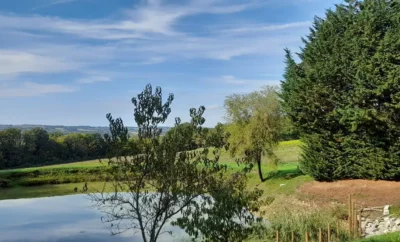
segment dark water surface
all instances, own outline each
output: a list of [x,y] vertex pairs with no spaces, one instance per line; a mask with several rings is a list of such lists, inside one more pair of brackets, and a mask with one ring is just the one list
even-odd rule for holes
[[[64,242],[102,242],[106,241],[115,242],[120,242],[131,241],[137,242],[142,241],[140,234],[129,231],[119,235],[111,236],[109,225],[101,222],[101,218],[102,214],[96,209],[91,207],[91,202],[86,195],[73,195],[71,196],[64,196],[44,198],[24,199],[6,200],[0,201],[0,242],[26,242],[41,241]],[[174,231],[172,236],[165,234],[159,241],[185,241],[185,233],[178,228],[166,225],[166,229]]]

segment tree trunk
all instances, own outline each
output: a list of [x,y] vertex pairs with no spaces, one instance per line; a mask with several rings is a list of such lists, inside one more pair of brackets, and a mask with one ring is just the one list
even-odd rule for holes
[[261,165],[262,151],[260,150],[261,151],[257,151],[256,155],[256,159],[258,168],[259,177],[262,183],[263,182],[267,180],[267,178],[264,178],[263,175]]

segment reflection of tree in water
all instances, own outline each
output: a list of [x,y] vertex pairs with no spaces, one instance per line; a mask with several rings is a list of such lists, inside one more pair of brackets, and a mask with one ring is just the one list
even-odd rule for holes
[[139,129],[139,136],[135,138],[129,138],[128,133],[121,119],[114,120],[111,115],[107,115],[110,125],[111,136],[106,135],[105,138],[112,148],[110,152],[108,182],[112,188],[113,193],[107,193],[107,187],[97,194],[90,194],[95,206],[104,213],[103,222],[110,223],[112,234],[118,234],[132,229],[140,232],[143,240],[153,242],[157,240],[161,234],[169,232],[164,230],[166,224],[170,223],[181,227],[191,236],[209,241],[241,241],[252,234],[257,221],[250,211],[258,210],[259,205],[258,200],[261,195],[261,191],[246,191],[246,176],[247,170],[233,173],[228,171],[226,166],[219,164],[220,147],[209,149],[205,147],[195,151],[182,151],[182,140],[189,140],[195,135],[206,140],[206,133],[201,127],[205,120],[202,116],[205,111],[204,107],[190,110],[191,122],[191,128],[179,128],[181,119],[177,118],[175,128],[168,135],[160,136],[162,130],[157,126],[166,120],[171,110],[170,106],[174,96],[170,94],[166,103],[162,104],[161,88],[157,87],[153,95],[151,85],[148,85],[142,93],[132,100],[135,107],[134,116]]

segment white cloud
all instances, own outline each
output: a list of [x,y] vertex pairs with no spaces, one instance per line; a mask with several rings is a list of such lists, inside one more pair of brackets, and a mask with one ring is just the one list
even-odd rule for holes
[[206,110],[217,110],[222,108],[222,106],[217,104],[213,104],[215,105],[210,105],[206,107]]
[[310,21],[301,21],[299,22],[293,22],[281,24],[269,25],[253,25],[237,28],[226,29],[222,31],[224,32],[233,33],[240,33],[242,34],[248,32],[258,32],[275,31],[288,29],[295,28],[303,28],[312,26]]
[[247,83],[243,80],[237,80],[234,76],[228,75],[226,76],[222,76],[223,81],[228,84],[244,84]]
[[153,64],[157,64],[161,63],[165,61],[165,58],[164,57],[160,57],[156,56],[157,57],[151,57],[149,60],[141,62],[140,64],[149,65]]
[[15,87],[8,87],[6,86],[0,89],[0,97],[24,97],[41,96],[46,94],[59,93],[66,93],[73,92],[77,91],[77,88],[72,87],[64,85],[52,84],[42,84],[31,82],[24,82],[23,85]]
[[50,7],[56,5],[66,4],[69,3],[75,2],[78,0],[53,0],[48,3],[40,5],[36,7],[32,8],[32,10],[42,9],[43,8]]
[[43,55],[32,54],[32,53],[16,51],[0,50],[0,75],[7,75],[25,72],[49,73],[54,72],[61,72],[71,70],[76,68],[79,66],[75,63],[69,63],[57,58]]
[[76,83],[86,84],[90,84],[98,82],[109,82],[113,80],[110,77],[106,76],[86,76],[88,77],[81,78],[76,81]]
[[[300,39],[299,34],[292,32],[294,28],[301,28],[305,22],[298,22],[264,26],[258,25],[235,28],[222,28],[217,31],[210,31],[205,35],[196,37],[189,34],[177,32],[175,26],[181,18],[204,13],[215,14],[227,14],[240,12],[258,6],[252,2],[243,5],[224,0],[192,0],[186,4],[176,5],[171,4],[167,1],[147,0],[129,10],[125,10],[119,19],[78,20],[36,15],[24,16],[0,13],[0,29],[4,34],[11,33],[27,33],[26,37],[20,34],[17,38],[19,42],[26,41],[26,45],[20,45],[18,52],[23,52],[35,61],[26,60],[20,65],[16,65],[12,58],[6,63],[6,67],[0,67],[0,73],[32,71],[37,72],[57,72],[67,70],[75,70],[79,67],[90,65],[104,64],[110,61],[117,63],[155,64],[178,59],[206,59],[229,60],[236,57],[248,55],[282,55],[283,49],[288,46],[297,45]],[[82,39],[91,38],[101,41],[94,45],[82,44]],[[29,35],[37,35],[41,38],[33,38]],[[290,28],[290,34],[283,31]],[[256,29],[262,29],[261,33]]]
[[232,75],[226,75],[221,77],[222,82],[228,84],[236,85],[241,86],[255,86],[259,87],[267,85],[278,85],[280,81],[279,80],[275,80],[255,79],[239,79]]
[[[125,10],[123,18],[119,20],[102,19],[86,21],[80,20],[68,20],[56,17],[40,16],[21,16],[9,14],[0,14],[0,28],[5,29],[46,32],[51,33],[62,33],[87,38],[116,40],[119,39],[125,39],[146,38],[146,34],[154,34],[172,35],[177,34],[172,29],[172,25],[179,19],[183,17],[205,13],[214,14],[227,14],[239,12],[255,6],[254,4],[218,4],[219,1],[193,1],[185,5],[170,5],[166,4],[162,5],[159,1],[148,1],[138,7],[133,9]],[[51,3],[51,5],[72,2],[67,0],[62,0]]]

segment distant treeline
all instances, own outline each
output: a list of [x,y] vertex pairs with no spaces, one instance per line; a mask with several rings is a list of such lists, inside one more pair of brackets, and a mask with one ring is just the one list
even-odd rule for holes
[[[9,128],[4,130],[0,130],[0,169],[5,169],[23,167],[30,167],[64,163],[78,161],[105,158],[109,152],[110,145],[107,143],[102,134],[98,133],[76,133],[64,134],[61,132],[48,132],[43,128],[37,127],[27,130],[23,130],[15,128]],[[224,125],[219,124],[214,128],[204,128],[205,133],[204,137],[199,137],[194,135],[192,140],[181,140],[186,143],[182,146],[189,150],[194,149],[208,145],[212,146],[221,145],[215,143],[221,141],[215,141],[210,138],[217,136],[219,140],[224,140],[220,137],[224,136]],[[287,140],[298,139],[298,134],[290,123],[286,123],[284,132],[281,135],[281,140]],[[178,127],[184,129],[189,129],[191,125],[184,123]],[[169,132],[174,132],[176,128],[168,128],[165,133],[167,136]],[[132,142],[134,143],[135,135],[131,135]]]
[[63,163],[70,161],[75,161],[91,159],[104,158],[108,150],[108,146],[101,134],[62,134],[61,132],[49,133],[42,128],[34,128],[30,130],[22,131],[19,129],[12,128],[0,131],[0,169],[19,167],[39,166],[41,165]]
[[[10,125],[0,124],[0,131],[3,130],[13,128],[23,130],[21,131],[31,130],[35,128],[41,128],[45,130],[49,133],[51,133],[60,132],[64,134],[75,133],[98,133],[100,134],[109,133],[109,127],[107,126],[75,126],[53,125],[32,125],[28,124],[18,125]],[[137,132],[138,127],[131,127],[127,126],[129,134],[136,134]],[[162,127],[163,131],[164,132],[168,131],[169,127]]]

